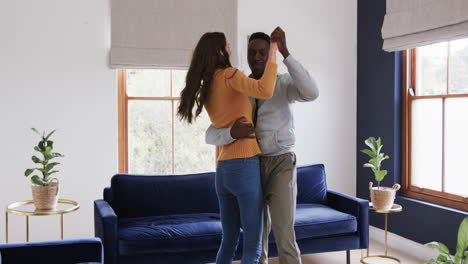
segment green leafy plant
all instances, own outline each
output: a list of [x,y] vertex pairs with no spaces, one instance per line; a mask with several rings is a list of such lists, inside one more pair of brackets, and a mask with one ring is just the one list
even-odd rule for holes
[[365,144],[370,148],[366,149],[363,149],[360,151],[366,154],[371,158],[368,162],[363,165],[365,167],[370,167],[373,172],[376,180],[378,184],[378,188],[380,188],[380,183],[388,173],[387,170],[381,170],[381,164],[383,160],[389,159],[389,156],[381,152],[383,145],[381,144],[381,140],[380,136],[377,140],[373,137],[369,137],[369,138],[365,140]]
[[468,264],[468,217],[465,217],[459,227],[458,233],[458,237],[455,255],[452,257],[447,246],[442,243],[438,242],[431,242],[426,244],[427,247],[438,250],[441,254],[436,259],[432,259],[426,262],[426,264]]
[[51,175],[60,171],[53,168],[61,163],[55,162],[50,161],[54,159],[60,157],[64,157],[64,155],[53,151],[53,146],[54,142],[50,140],[50,138],[56,130],[52,131],[46,135],[45,131],[41,134],[36,128],[30,128],[42,138],[34,148],[34,150],[42,154],[42,159],[33,154],[32,161],[40,167],[34,168],[26,169],[24,174],[27,178],[29,176],[35,171],[41,172],[42,176],[34,175],[31,177],[31,181],[33,184],[45,186],[48,184],[51,179]]

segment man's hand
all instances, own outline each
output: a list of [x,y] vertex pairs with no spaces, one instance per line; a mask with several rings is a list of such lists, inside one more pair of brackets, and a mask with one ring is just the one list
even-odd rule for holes
[[278,26],[271,34],[271,41],[277,43],[279,52],[281,53],[284,59],[285,59],[289,56],[289,52],[287,48],[285,34],[285,32]]
[[256,138],[254,137],[256,136],[252,135],[255,131],[252,123],[247,123],[247,119],[244,117],[242,117],[235,121],[235,122],[230,131],[231,135],[231,137],[235,139],[250,138]]

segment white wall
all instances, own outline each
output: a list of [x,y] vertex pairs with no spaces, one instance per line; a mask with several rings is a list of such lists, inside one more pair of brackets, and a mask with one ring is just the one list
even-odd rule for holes
[[[16,0],[2,2],[0,13],[0,135],[3,141],[0,162],[2,170],[0,178],[0,209],[11,202],[30,198],[30,183],[23,175],[24,169],[32,166],[30,155],[37,138],[28,128],[32,126],[42,129],[59,128],[54,138],[56,150],[66,155],[60,166],[61,197],[80,201],[82,207],[79,211],[65,216],[65,238],[90,237],[94,235],[92,201],[102,196],[102,189],[110,183],[110,178],[117,170],[117,121],[116,72],[107,68],[110,28],[109,1],[79,0],[48,0],[36,1]],[[239,29],[241,36],[240,43],[244,45],[247,34],[257,31],[271,32],[276,25],[281,25],[286,32],[290,52],[306,66],[319,83],[321,95],[317,101],[296,105],[297,152],[300,164],[321,162],[326,165],[329,188],[355,195],[356,70],[356,0],[295,0],[288,2],[276,0],[259,0],[255,1],[239,0]],[[31,219],[31,241],[59,239],[59,217],[36,217]],[[25,217],[10,216],[10,242],[24,242],[25,226]],[[0,243],[4,241],[4,213],[0,217]],[[245,46],[241,49],[242,69],[247,70]]]
[[[357,58],[357,0],[294,0],[287,2],[283,0],[269,0],[255,1],[239,0],[239,24],[241,52],[241,68],[247,72],[248,66],[246,59],[246,44],[247,35],[257,31],[271,33],[277,25],[281,26],[286,34],[288,48],[291,54],[305,66],[316,80],[319,86],[320,96],[316,101],[308,103],[299,103],[295,105],[296,133],[297,137],[296,152],[299,164],[324,163],[326,168],[328,188],[355,196],[356,182],[356,80]],[[281,63],[280,72],[286,72],[285,65]],[[281,55],[277,57],[282,59]]]
[[[33,147],[38,141],[38,137],[28,128],[34,126],[40,129],[59,129],[53,138],[56,150],[67,156],[58,167],[61,171],[58,176],[61,182],[61,197],[79,201],[82,207],[79,211],[64,216],[65,224],[65,238],[90,237],[94,235],[93,218],[93,200],[102,196],[102,188],[110,183],[110,178],[117,169],[117,121],[116,72],[107,68],[107,56],[110,38],[110,10],[108,1],[82,0],[78,1],[64,0],[50,0],[36,1],[17,0],[3,1],[0,10],[0,133],[2,140],[0,184],[0,243],[4,242],[4,209],[8,203],[31,198],[30,181],[23,176],[24,168],[33,167],[31,156],[34,152]],[[59,239],[59,216],[31,217],[31,241]],[[10,238],[12,242],[20,242],[25,240],[25,217],[10,216]]]

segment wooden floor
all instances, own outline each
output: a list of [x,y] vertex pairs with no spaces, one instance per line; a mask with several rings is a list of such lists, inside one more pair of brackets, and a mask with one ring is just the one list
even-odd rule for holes
[[[331,252],[329,253],[323,253],[306,255],[302,256],[302,264],[346,264],[346,252]],[[388,255],[395,257],[401,260],[401,263],[406,264],[419,264],[423,263],[429,259],[420,259],[414,256],[410,256],[401,252],[389,249]],[[384,249],[383,245],[376,241],[371,241],[371,250],[370,255],[376,255],[383,254]],[[351,264],[359,264],[361,257],[361,250],[352,250],[351,253]],[[268,263],[271,264],[280,264],[277,258],[271,258]],[[384,263],[396,263],[394,262],[381,262]],[[240,262],[236,261],[235,264],[240,264]],[[362,252],[365,253],[365,251]]]

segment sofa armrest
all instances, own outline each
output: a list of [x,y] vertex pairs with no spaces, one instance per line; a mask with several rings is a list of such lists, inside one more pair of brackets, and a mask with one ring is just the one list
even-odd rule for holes
[[101,238],[104,246],[104,256],[106,264],[116,264],[118,256],[118,218],[113,209],[106,200],[94,200],[94,213],[95,233],[96,237]]
[[368,248],[369,224],[369,201],[339,193],[334,191],[328,190],[327,193],[327,201],[329,206],[339,211],[355,216],[357,220],[357,232],[360,238],[360,248]]
[[58,264],[87,263],[103,263],[103,250],[101,240],[98,238],[92,238],[88,239],[79,239],[42,242],[35,242],[8,244],[0,244],[0,263],[5,264],[39,263]]

